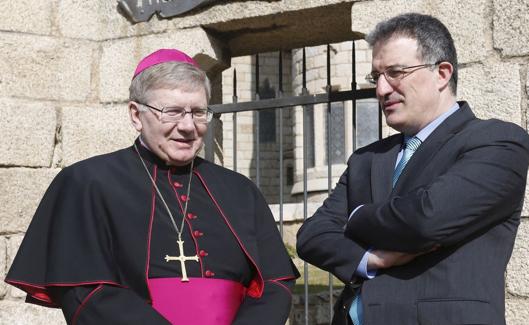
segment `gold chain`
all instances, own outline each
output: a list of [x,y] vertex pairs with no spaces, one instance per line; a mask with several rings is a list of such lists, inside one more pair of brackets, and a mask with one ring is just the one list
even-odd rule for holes
[[191,162],[188,182],[186,199],[185,201],[182,222],[179,229],[172,214],[158,187],[155,181],[145,163],[135,143],[133,145],[135,150],[139,157],[143,165],[143,166],[152,182],[152,183],[156,190],[159,197],[163,203],[165,207],[173,225],[178,235],[178,240],[182,241],[182,234],[185,222],[188,204],[191,185],[192,173],[193,175],[194,157]]

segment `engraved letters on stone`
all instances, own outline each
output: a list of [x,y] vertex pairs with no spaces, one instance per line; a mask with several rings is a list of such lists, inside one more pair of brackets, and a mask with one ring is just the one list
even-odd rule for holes
[[167,18],[181,15],[194,9],[214,2],[219,0],[118,0],[118,10],[129,20],[134,23],[148,21],[153,14],[158,13],[159,16],[163,18]]

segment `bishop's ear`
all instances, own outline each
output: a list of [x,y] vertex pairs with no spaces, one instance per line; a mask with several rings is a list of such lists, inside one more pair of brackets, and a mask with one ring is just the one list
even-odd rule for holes
[[140,109],[139,104],[133,101],[128,102],[129,114],[132,126],[139,132],[141,132],[142,128],[142,123],[140,119]]

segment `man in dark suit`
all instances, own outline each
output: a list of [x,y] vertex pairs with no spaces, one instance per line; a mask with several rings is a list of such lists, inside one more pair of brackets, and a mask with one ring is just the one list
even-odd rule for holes
[[512,251],[521,211],[529,161],[529,137],[523,129],[513,124],[495,120],[477,119],[466,102],[456,102],[457,74],[457,59],[452,37],[444,25],[434,17],[417,14],[404,14],[378,24],[366,39],[372,48],[372,71],[366,79],[376,85],[376,93],[388,125],[401,132],[356,151],[349,159],[347,168],[332,193],[314,215],[305,222],[298,234],[298,253],[301,258],[333,274],[347,285],[335,307],[334,324],[397,325],[505,324],[504,309],[504,272]]

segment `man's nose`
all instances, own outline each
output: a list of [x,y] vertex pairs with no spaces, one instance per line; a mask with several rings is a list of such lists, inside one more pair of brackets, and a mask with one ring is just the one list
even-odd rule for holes
[[195,124],[193,118],[193,116],[191,112],[186,112],[186,113],[180,121],[178,122],[177,127],[179,130],[183,131],[187,131],[189,132],[194,130],[195,128]]
[[387,95],[391,93],[393,91],[393,87],[391,85],[387,80],[384,74],[381,74],[377,81],[376,86],[376,91],[377,97],[382,98]]

